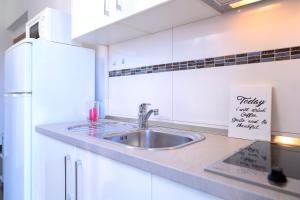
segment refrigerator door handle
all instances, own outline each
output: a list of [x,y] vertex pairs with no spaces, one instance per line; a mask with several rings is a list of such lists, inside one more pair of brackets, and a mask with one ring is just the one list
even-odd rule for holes
[[12,97],[17,96],[28,96],[32,95],[32,92],[12,92],[10,93],[5,93],[4,95],[5,97],[9,97],[14,96]]
[[5,141],[5,137],[4,134],[0,137],[2,137],[2,145],[3,149],[2,147],[2,152],[3,158],[7,157],[7,153]]

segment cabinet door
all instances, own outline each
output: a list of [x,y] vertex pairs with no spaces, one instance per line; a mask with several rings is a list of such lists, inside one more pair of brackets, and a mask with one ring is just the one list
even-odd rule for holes
[[199,191],[193,189],[177,183],[171,181],[157,176],[152,175],[152,200],[165,200],[169,199],[176,200],[181,200],[185,199],[192,200],[220,200],[220,199],[216,197],[206,193]]
[[44,200],[69,200],[73,199],[74,193],[73,194],[75,184],[74,183],[74,165],[75,147],[51,138],[45,137],[44,143],[45,149],[45,189],[44,193],[45,195]]
[[168,1],[170,0],[117,0],[84,0],[86,1],[78,0],[72,0],[71,8],[72,16],[72,39],[76,38],[85,34],[104,27],[105,26],[135,14],[143,11],[147,9]]
[[86,33],[102,27],[109,23],[109,22],[111,18],[110,17],[112,14],[112,5],[114,0],[72,0],[71,8],[72,18],[72,38],[75,38],[85,34]]
[[146,10],[152,7],[156,6],[165,2],[169,1],[171,0],[142,0],[144,1],[138,0],[115,0],[115,8],[116,10],[117,20],[120,20],[127,17],[138,13]]
[[77,200],[94,200],[98,199],[105,200],[118,200],[122,199],[139,200],[151,200],[151,175],[148,173],[140,170],[120,163],[112,160],[87,151],[78,148],[77,153],[78,157],[77,164],[77,190]]

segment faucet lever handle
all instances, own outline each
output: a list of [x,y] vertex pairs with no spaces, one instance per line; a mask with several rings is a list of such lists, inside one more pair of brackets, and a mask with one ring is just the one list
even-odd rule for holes
[[146,111],[148,106],[152,105],[149,103],[143,103],[139,105],[139,111]]

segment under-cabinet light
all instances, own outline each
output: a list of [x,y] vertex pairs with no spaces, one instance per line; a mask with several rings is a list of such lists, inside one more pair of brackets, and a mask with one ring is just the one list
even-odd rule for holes
[[236,8],[250,4],[261,1],[263,0],[241,0],[239,1],[228,5],[232,8]]
[[290,145],[293,145],[300,146],[300,138],[296,138],[283,136],[275,136],[272,138],[272,142],[275,143]]

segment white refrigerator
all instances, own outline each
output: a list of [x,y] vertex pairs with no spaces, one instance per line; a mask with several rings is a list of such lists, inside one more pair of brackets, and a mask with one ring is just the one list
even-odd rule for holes
[[4,166],[3,170],[4,182],[4,200],[30,200],[39,198],[35,191],[42,191],[42,185],[41,178],[43,171],[40,160],[43,159],[40,150],[39,134],[35,132],[35,126],[39,124],[51,123],[69,121],[83,120],[87,102],[95,99],[95,54],[94,50],[86,48],[64,44],[46,41],[41,39],[26,39],[8,49],[5,53],[5,70],[4,119],[4,140],[3,145]]

